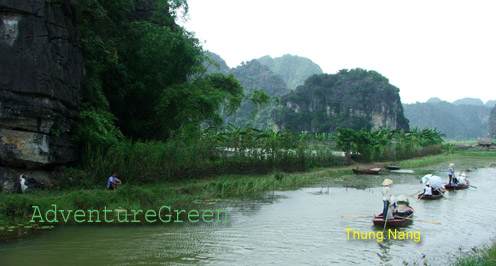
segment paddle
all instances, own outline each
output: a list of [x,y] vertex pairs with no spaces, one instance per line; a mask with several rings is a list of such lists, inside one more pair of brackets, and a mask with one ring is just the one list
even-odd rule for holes
[[423,192],[421,196],[417,198],[418,200],[422,199],[425,195]]
[[437,191],[446,199],[448,199],[440,189]]
[[422,189],[418,191],[409,196],[410,197],[412,197],[422,191],[424,190]]
[[474,186],[469,184],[469,187],[476,188],[477,189],[479,187]]
[[420,222],[428,223],[432,224],[441,225],[441,224],[440,222],[436,222],[432,221],[422,220],[410,218],[404,218],[407,219]]
[[[403,219],[408,219],[420,222],[428,223],[432,224],[441,225],[441,223],[439,222],[430,221],[417,219],[409,218],[408,217]],[[341,218],[373,218],[376,216],[341,216]]]
[[388,219],[387,220],[387,215],[384,223],[383,233],[384,232],[385,232],[386,227]]

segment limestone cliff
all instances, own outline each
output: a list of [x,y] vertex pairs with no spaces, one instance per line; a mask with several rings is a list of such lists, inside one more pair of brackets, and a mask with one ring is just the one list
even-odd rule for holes
[[[286,85],[279,75],[270,70],[267,66],[262,65],[258,60],[252,60],[232,69],[228,73],[233,75],[240,83],[243,86],[245,94],[252,93],[254,89],[259,89],[271,97],[280,97],[289,91]],[[232,123],[239,126],[243,126],[249,123],[256,128],[262,129],[273,126],[271,114],[276,105],[273,101],[267,106],[260,110],[255,115],[253,115],[256,108],[251,101],[244,100],[238,111],[231,117],[226,118],[226,123]]]
[[333,132],[337,127],[352,128],[358,130],[362,128],[381,127],[408,129],[408,121],[404,117],[399,95],[399,89],[390,84],[388,80],[377,72],[360,69],[342,70],[336,74],[315,75],[306,80],[305,84],[281,98],[281,106],[275,113],[275,121],[278,128],[300,131],[319,132]]
[[496,138],[496,105],[492,110],[490,115],[489,122],[489,134],[492,138]]
[[278,74],[287,85],[288,89],[293,90],[304,83],[305,80],[315,74],[322,74],[323,72],[319,65],[307,58],[294,55],[285,54],[284,56],[272,58],[271,56],[265,56],[257,59],[261,64],[267,66],[272,71]]
[[81,95],[81,81],[83,74],[83,64],[78,42],[79,37],[76,25],[77,21],[75,11],[69,0],[50,1],[40,0],[1,0],[0,6],[0,168],[0,183],[4,181],[13,168],[32,169],[56,165],[77,160],[77,146],[71,139],[71,133],[77,119]]

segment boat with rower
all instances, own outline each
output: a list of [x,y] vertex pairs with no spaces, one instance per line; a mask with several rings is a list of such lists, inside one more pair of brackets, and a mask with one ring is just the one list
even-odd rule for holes
[[444,196],[440,194],[436,195],[432,194],[434,195],[429,195],[427,196],[423,194],[425,193],[422,193],[418,195],[418,199],[427,200],[435,200],[439,199],[443,197]]
[[[407,205],[407,209],[412,211],[412,213],[408,216],[404,217],[400,216],[394,216],[394,219],[388,219],[387,222],[386,227],[402,227],[407,225],[411,223],[412,221],[413,214],[414,210],[412,207],[408,206]],[[373,218],[372,220],[374,225],[377,226],[384,226],[385,220],[383,220],[383,214],[381,213]]]
[[444,186],[446,190],[460,190],[469,188],[469,182],[468,180],[464,180],[466,181],[465,185],[464,183],[452,184],[445,184],[445,186]]

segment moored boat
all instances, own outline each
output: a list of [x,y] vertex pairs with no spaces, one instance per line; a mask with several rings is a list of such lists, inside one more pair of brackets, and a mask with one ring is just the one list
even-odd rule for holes
[[[402,227],[407,225],[411,223],[414,209],[408,205],[407,209],[411,210],[412,212],[413,213],[406,217],[396,216],[394,216],[394,219],[388,219],[387,222],[386,227]],[[383,214],[381,213],[373,218],[372,220],[374,225],[377,226],[384,226]]]
[[399,166],[393,166],[392,165],[384,167],[389,170],[399,170],[402,168]]
[[354,168],[352,169],[355,174],[379,174],[379,173],[381,170],[381,168],[362,169],[354,169]]

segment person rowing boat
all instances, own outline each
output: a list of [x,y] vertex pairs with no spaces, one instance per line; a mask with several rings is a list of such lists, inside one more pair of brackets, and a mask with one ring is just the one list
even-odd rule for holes
[[385,179],[382,183],[383,189],[382,193],[383,197],[383,220],[389,219],[393,219],[392,211],[393,211],[391,207],[392,207],[393,202],[392,201],[392,195],[390,187],[389,186],[394,182],[390,179]]

